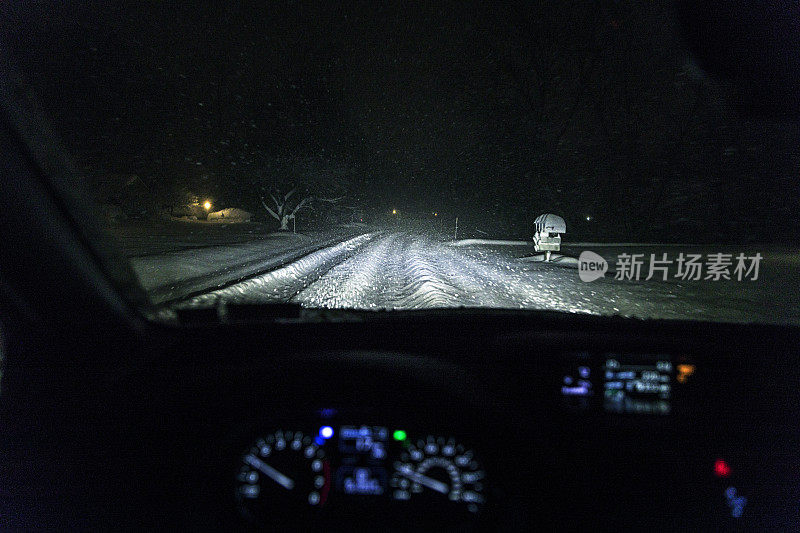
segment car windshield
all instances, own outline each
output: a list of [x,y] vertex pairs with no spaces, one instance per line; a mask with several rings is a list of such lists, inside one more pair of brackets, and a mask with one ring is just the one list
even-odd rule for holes
[[535,309],[648,318],[799,323],[800,133],[797,120],[748,116],[733,101],[734,88],[706,72],[690,54],[671,1],[582,3],[541,0],[521,2],[350,3],[285,1],[212,3],[149,3],[5,2],[1,5],[3,54],[33,91],[76,168],[82,189],[154,304],[168,306],[293,302],[312,308],[380,309],[473,308]]

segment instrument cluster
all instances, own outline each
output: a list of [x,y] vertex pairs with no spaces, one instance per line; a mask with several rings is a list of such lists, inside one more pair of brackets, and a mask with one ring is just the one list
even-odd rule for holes
[[334,518],[339,522],[350,515],[361,520],[366,518],[395,519],[400,525],[404,516],[425,517],[454,525],[471,523],[480,514],[486,501],[486,473],[475,450],[450,435],[414,433],[401,427],[363,424],[336,424],[323,421],[317,425],[271,429],[257,436],[242,454],[235,477],[235,493],[241,513],[254,524],[295,524],[300,520],[321,526]]

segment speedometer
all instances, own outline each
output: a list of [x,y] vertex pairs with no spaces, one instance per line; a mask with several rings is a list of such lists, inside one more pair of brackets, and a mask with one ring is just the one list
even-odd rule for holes
[[484,472],[472,451],[448,438],[428,436],[413,443],[409,442],[394,465],[394,473],[390,481],[393,499],[402,500],[423,501],[433,503],[448,501],[461,504],[471,513],[477,513],[484,502],[483,487]]
[[330,468],[323,449],[318,446],[312,438],[300,432],[278,430],[258,440],[243,454],[237,478],[237,492],[242,510],[246,514],[254,518],[269,518],[274,521],[277,516],[291,509],[320,507],[325,504],[330,487]]

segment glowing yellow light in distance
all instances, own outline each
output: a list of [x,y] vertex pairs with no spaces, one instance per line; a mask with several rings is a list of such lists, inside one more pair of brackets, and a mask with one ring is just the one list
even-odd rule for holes
[[210,201],[205,201],[205,203],[203,205],[206,210],[210,210],[212,205]]

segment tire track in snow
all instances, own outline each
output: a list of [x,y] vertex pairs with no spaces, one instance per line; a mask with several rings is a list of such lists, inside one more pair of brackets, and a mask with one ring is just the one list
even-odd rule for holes
[[[471,291],[475,291],[477,304],[482,307],[525,308],[560,308],[560,289],[563,283],[563,276],[557,275],[553,277],[552,272],[525,270],[508,258],[489,251],[475,250],[457,252],[458,258],[454,258],[453,263],[463,265],[469,265],[468,269],[462,267],[458,272],[458,278],[461,283],[469,285]],[[557,286],[548,285],[547,280],[552,282],[554,277],[558,280]]]
[[442,274],[441,270],[434,262],[434,256],[441,251],[422,237],[396,234],[382,237],[360,250],[357,254],[328,271],[314,283],[300,293],[294,300],[308,307],[346,307],[360,309],[415,309],[437,307],[450,307],[462,305],[466,295],[454,287]]
[[401,274],[396,292],[392,295],[391,308],[412,309],[454,307],[464,305],[463,301],[467,295],[453,286],[443,274],[442,269],[437,265],[435,256],[440,250],[433,243],[422,237],[406,236],[401,257]]
[[286,302],[315,281],[328,270],[377,236],[373,233],[358,236],[333,246],[319,250],[285,266],[247,280],[191,298],[179,307],[206,307],[222,300],[235,303],[255,303]]
[[339,308],[346,307],[362,309],[379,308],[383,307],[375,296],[385,293],[385,283],[383,270],[385,266],[385,258],[390,255],[397,239],[397,235],[390,235],[370,242],[356,254],[330,269],[312,284],[297,294],[292,300],[306,307]]
[[510,288],[508,280],[498,271],[499,265],[495,265],[495,270],[488,270],[484,269],[477,258],[468,254],[463,250],[437,243],[439,252],[436,257],[437,265],[445,274],[452,285],[465,295],[461,305],[469,307],[501,307],[512,308],[517,306],[517,299]]

